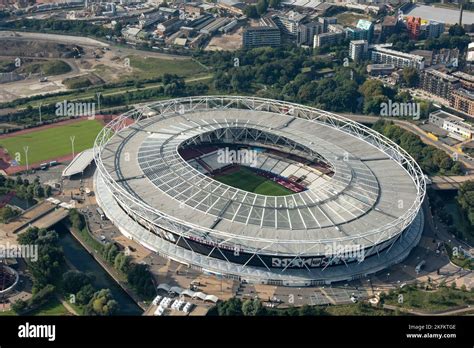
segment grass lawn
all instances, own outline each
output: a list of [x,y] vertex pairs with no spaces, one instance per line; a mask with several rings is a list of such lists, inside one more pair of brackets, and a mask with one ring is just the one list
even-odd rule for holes
[[182,59],[178,60],[164,59],[149,57],[142,57],[133,55],[129,57],[131,67],[139,70],[138,72],[134,72],[133,77],[135,79],[147,79],[161,76],[166,73],[171,74],[176,74],[182,77],[188,77],[198,75],[196,74],[207,72],[203,67],[193,60],[189,59]]
[[[434,311],[447,310],[454,307],[465,305],[474,305],[474,293],[446,287],[441,287],[434,291],[427,291],[411,287],[406,287],[398,291],[388,294],[385,300],[385,303],[405,308],[411,308],[426,311]],[[403,294],[403,302],[401,305],[398,300],[398,294]]]
[[252,170],[240,166],[239,171],[225,175],[218,175],[214,177],[214,179],[227,185],[258,194],[274,196],[280,196],[292,194],[294,193],[292,191],[274,182],[256,174]]
[[75,230],[79,236],[82,241],[94,250],[98,252],[99,253],[101,253],[103,248],[103,244],[102,244],[93,237],[90,232],[89,232],[87,227],[86,227],[81,230],[80,231],[76,229]]
[[0,316],[16,316],[16,313],[12,310],[4,311],[0,310]]
[[71,67],[65,62],[60,60],[55,60],[51,61],[46,61],[34,62],[30,64],[26,64],[24,68],[20,69],[26,73],[42,73],[47,76],[50,75],[58,75],[67,73],[71,71]]
[[4,59],[6,60],[0,59],[0,73],[4,73],[13,71],[15,68],[14,60],[12,59]]
[[88,87],[92,85],[92,83],[89,78],[88,75],[84,75],[80,76],[77,76],[65,79],[63,82],[67,87],[69,89],[76,89]]
[[474,262],[472,259],[464,257],[463,253],[459,252],[457,257],[453,255],[453,245],[450,243],[446,243],[445,245],[449,256],[451,261],[456,265],[463,268],[468,269],[474,270]]
[[0,139],[0,147],[6,149],[12,158],[15,158],[15,153],[19,152],[21,160],[19,164],[24,165],[26,161],[23,148],[25,146],[29,146],[28,153],[28,162],[31,164],[67,155],[72,153],[70,136],[75,136],[74,147],[76,154],[88,148],[91,148],[96,137],[103,126],[98,120],[85,120],[62,126],[54,127],[16,136]]
[[41,307],[33,311],[28,313],[28,315],[37,316],[57,316],[70,315],[70,314],[57,298],[53,298],[44,305]]
[[335,316],[385,316],[395,315],[395,312],[374,307],[367,305],[362,306],[358,304],[347,304],[345,305],[335,305],[327,306],[325,309],[328,314]]

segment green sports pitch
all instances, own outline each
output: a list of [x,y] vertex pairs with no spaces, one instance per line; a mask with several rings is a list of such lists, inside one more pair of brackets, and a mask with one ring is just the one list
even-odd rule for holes
[[91,148],[98,133],[104,127],[99,120],[84,120],[60,126],[53,127],[21,134],[15,136],[0,138],[0,147],[6,150],[12,159],[20,159],[19,164],[24,166],[26,163],[24,147],[28,145],[28,162],[32,164],[69,155],[72,153],[71,136],[74,136],[74,150],[76,154],[86,149]]
[[214,176],[214,179],[230,186],[250,192],[264,195],[275,196],[282,196],[295,193],[294,192],[268,179],[258,175],[248,168],[243,167],[239,167],[238,171],[232,173]]

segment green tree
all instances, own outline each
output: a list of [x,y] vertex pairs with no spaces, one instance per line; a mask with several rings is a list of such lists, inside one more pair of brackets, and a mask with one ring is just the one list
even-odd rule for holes
[[95,292],[94,287],[90,284],[88,284],[84,286],[77,292],[76,297],[76,299],[77,303],[81,305],[85,305],[89,303]]
[[118,270],[124,273],[126,273],[129,271],[130,265],[130,257],[126,255],[123,253],[118,253],[115,258],[114,263],[114,267]]
[[242,310],[242,303],[240,299],[234,297],[227,301],[218,304],[217,309],[219,317],[220,316],[239,316],[243,315]]
[[28,307],[28,303],[25,301],[20,299],[13,303],[11,307],[14,312],[18,314],[22,314]]
[[18,212],[9,206],[5,206],[1,208],[0,209],[0,219],[2,223],[4,223],[8,221],[10,219],[18,215]]
[[35,227],[27,228],[27,231],[18,236],[18,242],[23,245],[38,245],[38,256],[36,261],[28,260],[27,262],[29,271],[30,271],[33,277],[34,285],[39,288],[42,288],[48,284],[55,283],[60,279],[64,265],[64,255],[61,248],[58,243],[59,238],[57,232],[53,231],[48,231],[44,229],[39,229]]
[[262,305],[261,302],[257,299],[249,299],[245,301],[244,301],[242,305],[242,311],[243,315],[248,316],[257,316],[262,309]]
[[69,219],[74,229],[75,228],[77,230],[81,230],[85,227],[85,223],[83,218],[81,214],[75,209],[71,209],[69,212]]
[[98,291],[93,295],[85,309],[85,315],[110,316],[116,314],[118,310],[118,303],[114,299],[109,289],[103,289]]
[[246,7],[245,6],[244,13],[248,18],[252,18],[254,19],[259,18],[259,14],[256,6],[254,5],[250,5]]
[[92,278],[88,275],[82,272],[70,270],[63,274],[62,281],[64,290],[68,293],[76,294],[80,289],[87,285],[91,284]]
[[280,7],[281,3],[281,0],[270,0],[269,2],[269,6],[275,9]]
[[146,298],[150,298],[156,295],[154,284],[152,279],[152,275],[149,270],[147,265],[141,264],[131,264],[128,271],[127,275],[127,279],[130,284],[135,288],[138,294]]
[[116,243],[107,243],[103,249],[102,252],[102,254],[106,261],[113,264],[117,255],[119,252],[117,246],[114,244]]
[[448,32],[450,36],[462,36],[466,34],[466,33],[463,27],[457,23],[456,24],[450,27]]
[[[474,181],[467,181],[461,185],[458,191],[457,200],[461,208],[468,220],[471,226],[474,226]],[[474,234],[474,228],[470,228],[471,234]]]
[[402,75],[404,83],[407,87],[415,87],[418,85],[419,79],[419,75],[416,69],[412,67],[408,67],[403,69]]
[[268,8],[268,1],[266,0],[258,0],[256,7],[258,15],[262,15],[265,14]]
[[22,180],[21,176],[17,176],[16,179],[16,185],[18,186],[23,184],[23,180]]
[[35,185],[34,186],[34,191],[33,189],[34,196],[40,198],[44,197],[44,191],[43,187],[39,184]]

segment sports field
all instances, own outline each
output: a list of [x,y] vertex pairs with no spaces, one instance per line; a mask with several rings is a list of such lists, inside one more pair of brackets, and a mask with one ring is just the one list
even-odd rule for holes
[[164,75],[165,73],[172,74],[176,74],[182,77],[186,77],[195,76],[201,73],[206,73],[205,69],[195,61],[190,59],[183,59],[175,60],[136,56],[129,56],[131,66],[136,69],[133,75],[133,79],[146,79],[153,78]]
[[[91,148],[97,135],[103,126],[98,120],[85,120],[59,126],[48,128],[21,134],[15,136],[0,138],[0,147],[8,151],[9,156],[13,159],[20,159],[18,165],[26,165],[24,146],[28,146],[28,162],[31,164],[68,155],[72,153],[72,149],[70,136],[75,136],[74,143],[74,149],[76,154],[88,148]],[[14,154],[19,153],[19,158]]]
[[247,191],[259,194],[273,196],[282,196],[295,193],[294,192],[274,182],[256,174],[251,170],[241,166],[238,171],[228,174],[214,176],[214,179],[227,185]]

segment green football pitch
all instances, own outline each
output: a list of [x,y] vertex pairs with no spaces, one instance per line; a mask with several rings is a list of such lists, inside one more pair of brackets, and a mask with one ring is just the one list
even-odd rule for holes
[[220,175],[216,175],[214,179],[230,186],[254,193],[273,196],[282,196],[295,193],[294,192],[274,182],[256,174],[251,170],[241,166],[238,171],[228,174]]
[[70,137],[74,135],[74,151],[76,154],[86,149],[91,148],[97,135],[104,126],[97,120],[86,120],[60,126],[49,128],[9,137],[4,138],[0,138],[0,147],[7,150],[12,159],[19,159],[19,164],[22,165],[26,164],[24,147],[28,145],[28,162],[32,164],[68,155],[72,153],[72,149]]

